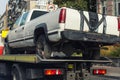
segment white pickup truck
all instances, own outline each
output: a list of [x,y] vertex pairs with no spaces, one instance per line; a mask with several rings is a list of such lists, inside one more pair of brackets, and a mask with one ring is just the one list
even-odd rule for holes
[[6,39],[5,40],[5,53],[8,54],[24,54],[24,52],[28,54],[31,54],[36,52],[37,54],[41,55],[42,58],[49,58],[53,56],[53,53],[57,52],[65,57],[66,56],[70,56],[74,53],[80,53],[82,52],[84,60],[85,59],[98,59],[100,56],[100,48],[101,46],[114,44],[120,42],[119,33],[119,29],[117,17],[112,16],[108,16],[102,15],[96,13],[84,11],[80,11],[73,9],[63,7],[55,11],[49,12],[45,10],[34,9],[28,12],[23,13],[17,20],[14,25],[11,29]]

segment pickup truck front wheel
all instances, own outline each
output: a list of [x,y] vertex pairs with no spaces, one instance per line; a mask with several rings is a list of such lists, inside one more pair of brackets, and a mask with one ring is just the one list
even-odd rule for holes
[[3,55],[8,54],[18,54],[17,50],[10,47],[9,46],[9,45],[6,41],[4,45]]
[[46,39],[44,35],[40,35],[37,40],[36,45],[36,50],[37,54],[39,54],[43,59],[48,58],[52,57],[51,56],[51,50],[49,44]]

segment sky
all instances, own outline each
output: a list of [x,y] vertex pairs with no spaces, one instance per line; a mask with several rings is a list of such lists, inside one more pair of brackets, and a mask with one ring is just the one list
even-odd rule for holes
[[2,15],[5,11],[7,2],[9,1],[7,0],[0,0],[0,15]]

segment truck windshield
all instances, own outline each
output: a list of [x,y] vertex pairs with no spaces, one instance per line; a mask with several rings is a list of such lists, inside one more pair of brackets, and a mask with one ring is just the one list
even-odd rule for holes
[[32,20],[36,18],[45,14],[49,12],[41,11],[34,11],[32,15],[30,20]]

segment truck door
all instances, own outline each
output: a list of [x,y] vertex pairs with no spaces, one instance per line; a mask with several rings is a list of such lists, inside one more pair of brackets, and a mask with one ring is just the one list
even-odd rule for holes
[[[26,24],[26,27],[25,27],[25,34],[24,34],[25,42],[26,43],[25,46],[34,46],[34,42],[33,41],[34,41],[34,38],[33,37],[34,37],[34,30],[35,30],[35,28],[39,24],[43,23],[44,21],[42,21],[40,20],[38,21],[38,19],[36,21],[33,21],[35,19],[47,13],[48,13],[47,11],[39,11],[39,10],[33,10],[32,14],[31,14],[30,20],[28,19],[29,22]],[[38,24],[37,22],[39,22]],[[36,21],[37,21],[37,22]]]
[[17,29],[16,34],[17,32],[17,39],[19,39],[19,41],[17,42],[19,42],[18,45],[19,43],[19,47],[24,47],[25,43],[24,33],[25,33],[24,29],[26,20],[28,15],[28,12],[24,13],[21,19],[19,26],[21,26]]
[[17,48],[18,47],[24,47],[24,36],[23,38],[24,33],[24,29],[26,20],[28,13],[27,12],[25,13],[20,17],[18,18],[13,27],[11,31],[10,30],[10,34],[13,34],[9,36],[10,41],[10,45],[13,47]]

